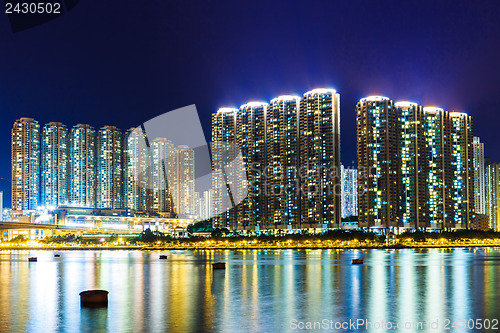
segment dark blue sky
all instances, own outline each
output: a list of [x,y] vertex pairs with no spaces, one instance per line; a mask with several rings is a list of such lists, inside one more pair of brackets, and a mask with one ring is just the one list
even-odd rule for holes
[[397,100],[408,100],[467,112],[474,116],[475,133],[485,142],[486,155],[500,162],[500,149],[497,149],[500,119],[500,1],[494,1],[305,1],[132,1],[128,0],[100,1],[82,0],[73,10],[50,22],[22,32],[12,33],[6,15],[0,15],[0,176],[0,188],[6,195],[5,205],[10,205],[10,130],[15,119],[24,116],[33,117],[41,122],[60,121],[70,126],[79,123],[88,123],[96,127],[112,124],[124,129],[135,126],[166,111],[196,103],[207,137],[210,130],[210,114],[220,106],[238,106],[250,100],[268,100],[281,94],[301,94],[314,87],[332,87],[341,93],[341,119],[342,161],[349,166],[355,158],[355,104],[358,99],[373,94],[382,94]]

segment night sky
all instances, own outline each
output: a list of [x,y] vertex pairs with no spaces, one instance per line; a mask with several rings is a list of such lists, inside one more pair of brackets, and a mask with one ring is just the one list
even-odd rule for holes
[[377,93],[397,100],[407,100],[469,113],[474,117],[474,131],[485,143],[485,154],[495,161],[500,161],[500,151],[497,147],[500,130],[500,1],[494,1],[291,1],[178,1],[82,0],[73,10],[54,20],[29,30],[13,33],[6,15],[0,14],[0,186],[4,193],[4,204],[10,207],[10,132],[15,119],[25,116],[35,118],[42,124],[52,121],[61,121],[70,127],[78,123],[88,123],[97,128],[106,125],[115,125],[123,129],[136,126],[162,113],[191,104],[196,104],[208,140],[210,136],[210,115],[222,106],[238,106],[250,100],[267,101],[281,94],[300,94],[317,87],[335,88],[341,95],[341,122],[342,162],[348,166],[355,162],[355,103],[363,97]]

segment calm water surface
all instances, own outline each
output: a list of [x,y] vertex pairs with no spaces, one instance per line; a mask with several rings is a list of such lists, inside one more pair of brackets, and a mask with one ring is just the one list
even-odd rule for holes
[[[290,332],[301,322],[343,321],[362,319],[375,323],[382,321],[408,323],[440,321],[438,329],[425,329],[419,331],[440,332],[462,332],[474,330],[452,328],[444,331],[444,319],[500,319],[500,249],[434,249],[404,250],[359,250],[349,251],[327,250],[165,251],[159,252],[123,251],[59,251],[61,258],[55,258],[52,251],[0,251],[0,331],[7,332]],[[87,289],[105,289],[109,291],[109,304],[107,308],[87,309],[80,307],[79,292]],[[213,261],[227,261],[227,270],[211,270]],[[351,265],[352,258],[364,258],[365,265]],[[38,256],[38,262],[28,263],[28,256]],[[168,260],[159,260],[159,253],[168,254]],[[372,329],[373,333],[386,331]],[[343,331],[358,331],[351,328]]]

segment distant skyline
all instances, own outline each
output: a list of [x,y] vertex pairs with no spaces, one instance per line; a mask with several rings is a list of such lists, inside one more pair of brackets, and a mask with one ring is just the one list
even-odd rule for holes
[[340,93],[342,162],[348,167],[356,160],[355,105],[360,98],[376,94],[452,110],[467,112],[474,120],[474,134],[484,142],[485,156],[500,162],[497,127],[500,117],[497,107],[500,83],[500,25],[496,23],[500,12],[500,3],[493,1],[474,2],[439,1],[365,3],[322,1],[235,2],[231,1],[176,3],[96,2],[82,1],[72,11],[53,21],[23,32],[12,33],[6,15],[0,16],[0,41],[2,45],[0,73],[0,169],[0,191],[4,191],[4,206],[10,206],[10,189],[11,169],[10,135],[13,122],[20,117],[33,117],[42,124],[56,120],[69,125],[88,123],[96,128],[114,124],[123,130],[136,126],[162,113],[195,103],[208,141],[210,137],[210,116],[220,107],[241,105],[251,100],[268,101],[282,94],[297,94],[318,87],[334,88]]

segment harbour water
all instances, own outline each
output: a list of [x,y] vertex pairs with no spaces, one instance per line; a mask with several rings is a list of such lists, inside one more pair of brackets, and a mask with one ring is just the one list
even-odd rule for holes
[[[346,250],[242,250],[206,251],[0,251],[0,332],[290,332],[311,330],[339,331],[340,324],[345,332],[373,331],[382,332],[399,323],[402,332],[479,332],[477,320],[489,325],[492,332],[500,330],[500,248],[454,249]],[[89,289],[104,289],[110,291],[108,308],[80,308],[79,292]],[[227,262],[226,269],[213,270],[212,262]],[[364,258],[364,265],[351,265],[353,258]],[[159,254],[168,254],[168,259],[160,261]],[[38,257],[38,262],[28,262],[28,257]]]

